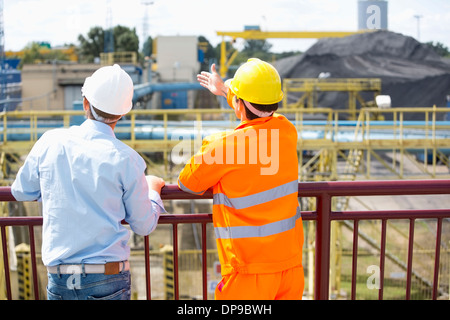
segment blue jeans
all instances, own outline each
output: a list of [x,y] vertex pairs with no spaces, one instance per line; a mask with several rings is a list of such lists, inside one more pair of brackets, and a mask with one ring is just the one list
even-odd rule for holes
[[48,273],[48,279],[47,292],[48,300],[130,300],[131,292],[131,275],[129,271],[126,271],[115,275],[93,274],[52,274]]

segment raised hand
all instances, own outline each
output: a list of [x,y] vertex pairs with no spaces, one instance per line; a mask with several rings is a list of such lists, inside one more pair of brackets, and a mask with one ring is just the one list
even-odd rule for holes
[[225,85],[221,77],[216,70],[216,68],[215,64],[212,64],[211,68],[211,72],[208,72],[204,71],[197,75],[197,79],[201,86],[205,87],[207,89],[212,93],[216,95],[221,95],[226,97],[227,95],[228,89]]

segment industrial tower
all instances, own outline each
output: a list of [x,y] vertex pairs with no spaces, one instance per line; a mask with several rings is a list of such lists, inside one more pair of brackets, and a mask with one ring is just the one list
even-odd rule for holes
[[143,30],[142,32],[143,36],[143,40],[142,41],[144,47],[146,41],[147,41],[148,36],[149,20],[148,11],[147,7],[154,4],[154,1],[142,0],[141,3],[141,4],[145,6],[144,16],[143,23]]
[[114,41],[112,16],[112,9],[111,0],[107,0],[107,7],[106,22],[106,26],[104,32],[104,52],[106,53],[110,53],[114,52]]
[[[4,100],[6,97],[6,80],[5,59],[5,50],[4,45],[5,47],[4,32],[3,11],[3,7],[4,5],[3,0],[0,0],[0,101]],[[0,104],[0,110],[4,109],[3,108],[2,104]]]

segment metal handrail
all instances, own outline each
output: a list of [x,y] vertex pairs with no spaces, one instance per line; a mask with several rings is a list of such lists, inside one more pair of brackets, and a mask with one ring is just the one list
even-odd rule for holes
[[[362,220],[381,220],[382,224],[381,241],[380,266],[381,272],[379,298],[383,299],[383,285],[386,233],[386,221],[392,219],[409,219],[410,227],[408,253],[406,298],[410,298],[412,270],[412,249],[414,238],[414,220],[424,218],[437,220],[436,240],[432,299],[436,299],[438,294],[438,282],[442,225],[443,219],[450,219],[450,208],[444,209],[419,209],[355,211],[333,211],[331,203],[333,197],[344,196],[423,195],[433,195],[450,194],[450,180],[396,180],[392,181],[339,181],[298,183],[299,197],[316,197],[316,211],[302,212],[302,220],[316,220],[316,225],[315,289],[314,298],[318,300],[327,300],[329,293],[330,242],[330,226],[332,221],[345,220],[352,220],[354,224],[353,238],[352,281],[351,298],[355,299],[356,289],[356,277],[358,230],[358,223]],[[175,292],[175,298],[179,299],[178,288],[178,245],[177,230],[178,224],[187,223],[202,223],[202,256],[203,298],[207,300],[206,243],[206,225],[212,222],[212,214],[170,214],[160,216],[159,224],[169,224],[173,225]],[[8,258],[5,231],[6,226],[19,225],[28,226],[30,231],[30,242],[34,242],[34,235],[33,226],[42,224],[42,217],[0,217],[0,222],[8,299],[11,299],[11,290],[9,280]],[[175,185],[168,185],[163,188],[161,195],[163,200],[182,199],[212,199],[212,190],[208,190],[204,195],[194,195],[183,192]],[[147,299],[151,299],[150,270],[149,255],[145,254]],[[32,268],[35,290],[35,298],[39,299],[37,292],[37,275],[34,243],[30,243],[31,253],[34,257]],[[0,201],[16,201],[11,194],[10,187],[0,187]],[[148,235],[144,241],[145,251],[149,251]]]

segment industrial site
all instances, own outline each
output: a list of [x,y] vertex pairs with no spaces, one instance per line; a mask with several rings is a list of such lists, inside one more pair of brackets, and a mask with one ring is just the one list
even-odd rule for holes
[[[197,195],[188,194],[178,187],[179,173],[202,146],[202,140],[214,134],[233,131],[241,124],[224,97],[213,95],[198,83],[197,75],[215,64],[223,80],[231,79],[241,65],[254,56],[265,60],[275,67],[281,77],[283,97],[276,112],[285,116],[297,129],[298,181],[298,200],[303,221],[304,239],[302,261],[305,280],[303,300],[449,300],[450,293],[450,54],[439,54],[432,45],[388,29],[389,1],[356,0],[358,31],[267,31],[256,25],[243,25],[241,30],[228,31],[214,30],[223,41],[214,48],[203,35],[159,35],[140,45],[147,51],[125,46],[133,42],[133,30],[122,26],[92,27],[90,34],[80,34],[80,44],[57,47],[45,42],[36,42],[21,51],[8,50],[3,37],[9,31],[3,28],[4,3],[0,0],[0,62],[1,66],[0,119],[0,198],[1,212],[0,300],[46,300],[47,270],[41,259],[42,233],[42,203],[38,201],[16,201],[11,193],[11,185],[33,146],[49,130],[81,125],[86,119],[81,91],[86,79],[101,67],[118,64],[132,78],[134,89],[131,111],[119,120],[114,130],[115,137],[133,149],[145,160],[146,174],[161,177],[166,184],[161,193],[165,209],[155,230],[147,237],[130,232],[130,271],[132,275],[131,300],[213,300],[215,290],[222,278],[212,214],[214,205],[212,189]],[[279,54],[260,49],[272,39],[317,39],[308,50]],[[236,40],[245,42],[249,52],[235,48]]]

